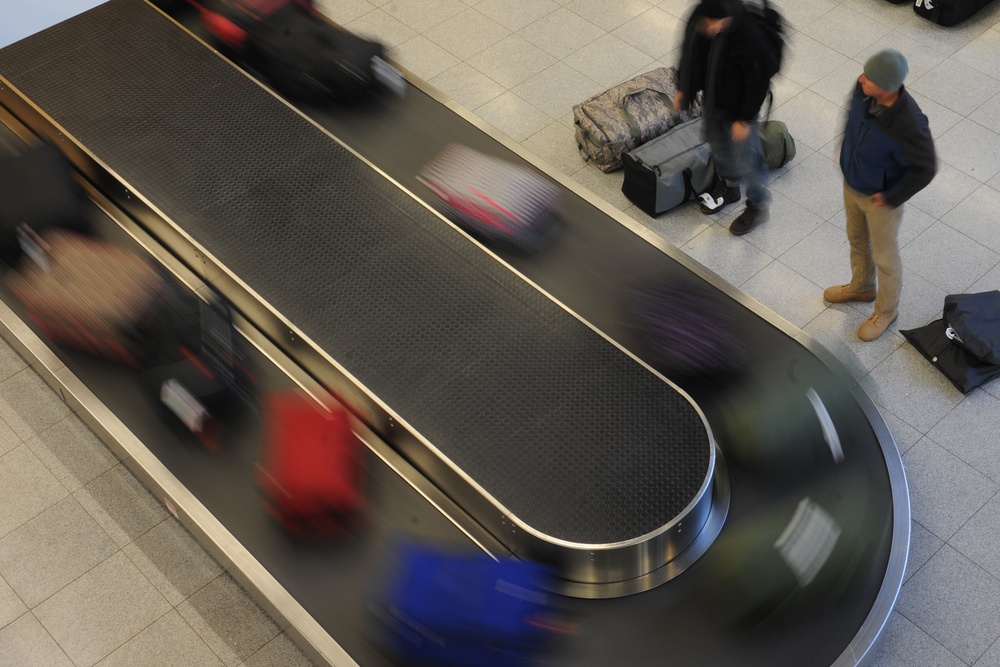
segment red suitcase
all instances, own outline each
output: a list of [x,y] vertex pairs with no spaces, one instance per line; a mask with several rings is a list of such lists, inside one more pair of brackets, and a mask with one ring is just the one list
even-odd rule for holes
[[17,271],[6,277],[6,285],[25,306],[29,317],[53,342],[137,367],[147,366],[157,353],[160,339],[169,328],[169,316],[162,307],[169,286],[153,265],[139,254],[99,239],[52,227],[38,235],[31,234],[31,260],[23,259]]
[[265,436],[263,456],[258,475],[258,483],[264,495],[264,506],[292,536],[311,537],[341,533],[356,520],[364,506],[364,487],[365,467],[362,444],[352,432],[350,414],[344,409],[336,406],[324,410],[298,392],[288,392],[269,395],[264,402]]

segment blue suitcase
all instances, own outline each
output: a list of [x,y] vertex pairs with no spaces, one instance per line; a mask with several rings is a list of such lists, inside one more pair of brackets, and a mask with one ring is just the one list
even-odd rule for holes
[[543,589],[549,570],[540,564],[510,559],[495,561],[486,554],[453,554],[414,544],[402,546],[401,569],[396,571],[382,600],[372,606],[386,647],[408,664],[445,666],[512,667],[528,664],[543,650],[549,636],[547,622],[551,607],[551,595]]

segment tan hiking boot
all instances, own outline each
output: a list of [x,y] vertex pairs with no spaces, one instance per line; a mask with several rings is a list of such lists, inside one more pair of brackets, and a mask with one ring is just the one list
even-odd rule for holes
[[824,290],[823,298],[828,302],[832,303],[863,302],[870,302],[875,300],[876,296],[876,290],[872,289],[864,291],[858,291],[851,288],[850,285],[837,285],[829,287]]
[[885,331],[898,317],[898,313],[886,314],[875,312],[857,329],[857,334],[860,339],[867,342],[877,340]]

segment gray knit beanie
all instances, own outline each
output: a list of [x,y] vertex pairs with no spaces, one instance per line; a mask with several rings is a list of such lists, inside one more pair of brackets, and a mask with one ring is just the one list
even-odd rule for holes
[[908,72],[908,65],[906,59],[900,52],[893,49],[885,49],[871,56],[864,65],[864,74],[870,81],[880,88],[888,92],[895,92],[899,90]]

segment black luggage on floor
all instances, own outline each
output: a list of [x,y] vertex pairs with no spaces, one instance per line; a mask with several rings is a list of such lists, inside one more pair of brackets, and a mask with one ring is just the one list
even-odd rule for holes
[[918,15],[943,26],[951,26],[967,19],[992,2],[992,0],[914,0],[913,9]]
[[623,155],[624,176],[622,191],[629,200],[650,216],[654,217],[713,188],[716,178],[715,167],[710,148],[703,135],[702,118],[697,118],[674,127],[664,134]]
[[0,259],[14,266],[23,254],[16,228],[23,224],[38,234],[51,226],[79,232],[89,232],[89,225],[85,216],[83,192],[73,178],[69,162],[59,150],[46,143],[17,157],[0,160]]
[[943,317],[925,326],[909,330],[899,332],[960,391],[967,394],[977,387],[1000,375],[1000,291],[970,294],[950,295],[946,297]]

